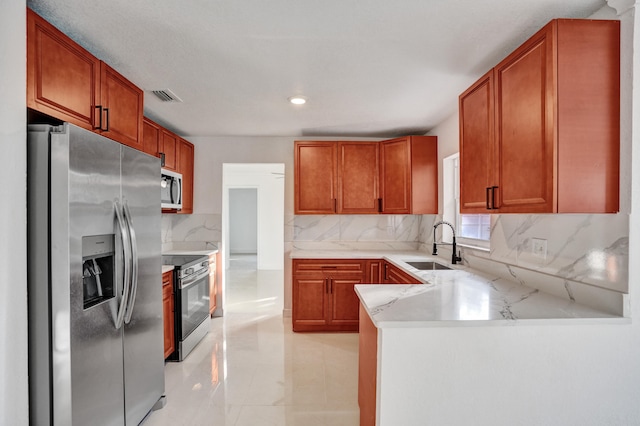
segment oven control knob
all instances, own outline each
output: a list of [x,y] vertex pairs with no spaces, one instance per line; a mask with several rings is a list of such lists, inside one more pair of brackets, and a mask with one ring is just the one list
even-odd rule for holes
[[194,268],[190,267],[192,268],[187,268],[185,272],[185,275],[190,275],[194,273]]

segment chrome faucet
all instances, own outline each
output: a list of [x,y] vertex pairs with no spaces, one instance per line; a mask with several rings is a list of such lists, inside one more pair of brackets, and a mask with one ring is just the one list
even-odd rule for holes
[[451,228],[453,236],[451,246],[452,244],[452,264],[456,264],[462,261],[462,259],[459,254],[456,254],[456,243],[455,230],[452,224],[448,222],[444,221],[440,221],[434,224],[433,241],[433,250],[432,255],[437,255],[437,245],[449,245],[449,243],[436,243],[436,230],[439,225],[447,225]]

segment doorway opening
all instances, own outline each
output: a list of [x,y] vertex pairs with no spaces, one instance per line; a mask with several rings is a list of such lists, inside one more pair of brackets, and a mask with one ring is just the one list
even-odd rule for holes
[[222,227],[223,241],[221,266],[224,270],[222,303],[226,312],[282,312],[284,295],[284,164],[223,164],[223,216]]

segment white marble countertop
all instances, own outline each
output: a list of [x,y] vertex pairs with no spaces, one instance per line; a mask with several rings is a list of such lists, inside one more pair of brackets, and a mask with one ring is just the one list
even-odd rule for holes
[[[614,315],[565,299],[498,277],[493,277],[460,265],[451,265],[448,258],[433,256],[421,251],[407,251],[403,252],[377,251],[293,250],[290,258],[317,258],[384,259],[399,267],[425,284],[409,285],[387,284],[355,285],[356,292],[377,328],[394,327],[474,326],[541,324],[603,323],[629,323],[629,319]],[[406,261],[433,261],[448,266],[452,270],[419,270],[407,264]]]
[[163,274],[170,271],[174,270],[174,266],[172,265],[162,265],[162,272]]

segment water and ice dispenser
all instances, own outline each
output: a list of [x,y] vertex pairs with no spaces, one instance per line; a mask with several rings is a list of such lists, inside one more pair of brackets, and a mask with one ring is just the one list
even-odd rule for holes
[[83,260],[82,265],[83,271],[83,290],[84,310],[101,303],[114,297],[115,293],[115,238],[114,234],[105,234],[107,235],[87,236],[82,237],[82,252]]

